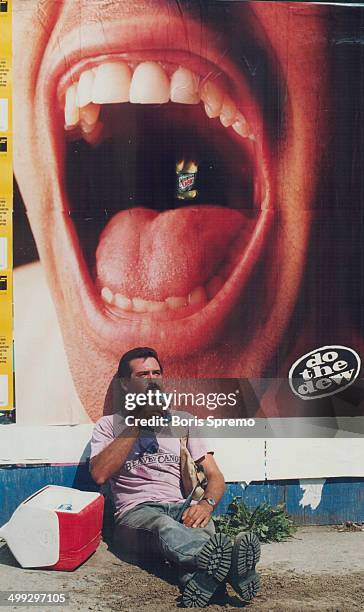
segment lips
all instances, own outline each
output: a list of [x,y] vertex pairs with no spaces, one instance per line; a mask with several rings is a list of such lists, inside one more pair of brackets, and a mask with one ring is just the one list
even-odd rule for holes
[[[109,346],[112,339],[112,349],[117,356],[128,346],[147,344],[165,352],[168,340],[168,355],[189,353],[215,341],[244,295],[244,289],[268,240],[272,217],[273,194],[272,167],[268,144],[264,137],[262,114],[243,76],[215,43],[212,31],[206,33],[204,50],[192,48],[201,40],[201,26],[190,21],[188,43],[176,24],[169,18],[167,35],[162,20],[157,27],[153,19],[153,35],[146,18],[135,31],[132,24],[103,23],[103,44],[95,44],[99,26],[84,27],[81,49],[76,31],[63,36],[61,48],[47,49],[40,73],[41,93],[54,159],[53,203],[61,216],[52,236],[54,253],[67,253],[67,268],[72,297],[79,305],[83,327],[102,345]],[[130,209],[124,206],[107,217],[106,224],[98,234],[92,258],[86,255],[81,232],[74,221],[75,204],[63,179],[67,160],[67,142],[85,141],[95,151],[118,132],[118,123],[109,116],[134,105],[159,114],[163,105],[177,107],[179,115],[204,112],[205,121],[215,122],[207,131],[225,132],[221,140],[230,140],[250,164],[252,193],[249,203],[243,192],[228,202],[205,200],[176,208],[172,203],[161,211],[141,201]],[[224,161],[234,167],[241,162],[237,154],[228,159],[229,145],[223,145]],[[201,120],[191,121],[197,141],[203,130]],[[112,92],[99,84],[110,82],[110,72],[114,74]]]

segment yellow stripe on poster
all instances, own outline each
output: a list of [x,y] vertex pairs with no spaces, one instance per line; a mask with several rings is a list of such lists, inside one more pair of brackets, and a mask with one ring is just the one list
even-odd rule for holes
[[12,199],[13,195],[12,178],[12,116],[11,81],[12,47],[11,29],[12,25],[12,0],[0,0],[0,323],[0,412],[13,409],[13,349],[12,292]]

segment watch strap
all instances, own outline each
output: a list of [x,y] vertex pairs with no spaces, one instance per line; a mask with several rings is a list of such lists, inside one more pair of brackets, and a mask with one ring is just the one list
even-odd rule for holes
[[216,503],[215,499],[210,497],[204,496],[203,496],[200,501],[205,501],[213,508],[215,508],[217,504]]

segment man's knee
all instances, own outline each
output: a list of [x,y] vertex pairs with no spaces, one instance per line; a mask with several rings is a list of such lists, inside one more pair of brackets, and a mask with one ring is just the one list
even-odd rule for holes
[[214,535],[216,531],[214,522],[211,518],[208,524],[203,530],[210,536]]
[[184,534],[190,538],[199,538],[203,535],[207,539],[216,533],[214,523],[211,519],[206,527],[202,528],[195,528],[185,527],[183,524],[168,516],[161,516],[156,520],[153,531],[157,532],[160,537],[167,540],[171,536],[173,537],[177,530],[182,534]]

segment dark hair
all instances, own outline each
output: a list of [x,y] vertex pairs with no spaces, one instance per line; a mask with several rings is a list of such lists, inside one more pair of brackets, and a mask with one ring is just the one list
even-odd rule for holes
[[130,378],[132,372],[130,366],[130,361],[137,358],[145,358],[152,357],[156,359],[160,367],[161,372],[163,373],[163,369],[159,359],[157,353],[154,349],[147,347],[137,347],[128,351],[121,357],[118,368],[117,373],[118,378]]

